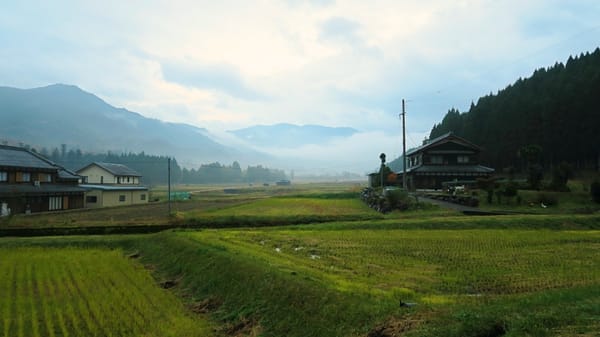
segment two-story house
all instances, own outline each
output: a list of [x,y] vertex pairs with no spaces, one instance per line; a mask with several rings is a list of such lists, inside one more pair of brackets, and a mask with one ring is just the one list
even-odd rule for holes
[[0,215],[51,211],[82,208],[84,204],[84,195],[85,189],[78,186],[79,176],[36,153],[23,148],[4,145],[0,145]]
[[148,203],[149,193],[148,187],[140,185],[140,181],[141,175],[133,169],[121,164],[112,163],[94,162],[76,171],[82,178],[82,183],[80,186],[86,188],[88,191],[85,198],[85,207],[92,208]]
[[[472,182],[481,177],[488,177],[494,173],[494,169],[479,164],[480,147],[450,132],[439,137],[425,142],[422,146],[407,151],[406,156],[407,167],[406,169],[408,189],[441,189],[444,182],[461,181],[470,181]],[[399,172],[399,180],[403,172]]]

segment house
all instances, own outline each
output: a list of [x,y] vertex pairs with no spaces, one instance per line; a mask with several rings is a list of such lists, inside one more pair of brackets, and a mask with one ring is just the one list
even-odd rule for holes
[[83,184],[102,184],[125,185],[139,185],[141,176],[139,173],[122,164],[97,162],[94,162],[78,170],[77,173],[82,176]]
[[85,189],[78,186],[79,176],[32,151],[23,148],[4,145],[0,145],[0,215],[51,211],[84,208],[84,195]]
[[124,165],[112,163],[94,162],[76,171],[82,178],[83,183],[80,186],[87,189],[85,200],[85,207],[92,208],[139,204],[147,203],[149,198],[149,191],[147,186],[140,185],[140,178],[142,177],[139,173]]
[[[480,147],[450,132],[437,138],[427,141],[421,146],[410,150],[406,152],[406,163],[407,187],[412,190],[417,189],[441,189],[443,186],[453,182],[462,182],[468,184],[474,184],[477,178],[482,178],[491,176],[496,171],[492,168],[484,166],[479,163],[479,155],[482,150]],[[398,172],[398,180],[402,182],[402,176],[403,172]]]

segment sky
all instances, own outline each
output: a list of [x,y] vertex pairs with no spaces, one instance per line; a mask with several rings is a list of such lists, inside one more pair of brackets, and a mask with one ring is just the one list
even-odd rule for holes
[[381,151],[393,158],[401,154],[401,100],[406,99],[408,146],[418,145],[451,107],[464,111],[481,96],[500,90],[521,77],[528,77],[537,69],[566,61],[569,56],[591,51],[600,46],[600,2],[596,0],[405,0],[339,1],[332,0],[178,1],[111,1],[1,1],[0,11],[0,86],[31,88],[57,83],[73,84],[102,98],[110,104],[166,121],[192,124],[222,136],[225,131],[261,124],[286,123],[352,127],[360,131],[354,137],[322,148],[306,147],[289,155],[311,155],[331,160],[331,152],[364,151],[353,157],[372,155],[376,165]]

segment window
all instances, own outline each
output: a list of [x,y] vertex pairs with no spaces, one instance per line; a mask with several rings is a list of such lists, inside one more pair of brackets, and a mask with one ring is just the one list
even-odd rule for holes
[[60,197],[49,197],[49,210],[58,210],[62,209],[62,204],[63,198],[59,196]]
[[31,180],[31,174],[28,172],[23,172],[21,175],[21,182],[30,182]]
[[0,182],[4,182],[8,181],[8,173],[3,171],[1,172],[0,173]]
[[442,164],[443,162],[443,157],[439,155],[435,155],[430,157],[430,162],[433,164]]
[[130,177],[127,177],[127,183],[130,183]]
[[97,201],[97,196],[86,196],[86,202],[89,203],[96,203]]
[[464,155],[461,155],[457,156],[457,162],[460,163],[468,163],[469,161],[469,156]]
[[142,200],[142,201],[146,200],[146,194],[141,194],[140,196],[140,200]]
[[120,195],[119,198],[119,202],[125,202],[126,200],[126,196],[124,195]]
[[40,177],[40,181],[47,182],[52,182],[52,175],[50,174],[41,174]]

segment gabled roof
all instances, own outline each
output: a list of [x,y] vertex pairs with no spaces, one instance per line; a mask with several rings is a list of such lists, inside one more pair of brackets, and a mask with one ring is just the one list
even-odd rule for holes
[[84,170],[94,165],[99,167],[103,169],[116,176],[122,176],[141,177],[142,175],[130,168],[126,166],[121,164],[111,163],[98,162],[94,162],[78,170],[77,173],[79,173]]
[[81,177],[75,173],[67,169],[61,167],[58,172],[58,176],[60,180],[79,180]]
[[457,136],[452,132],[449,132],[445,134],[431,140],[419,147],[408,150],[406,154],[408,156],[420,152],[424,151],[428,149],[445,143],[452,142],[458,143],[467,147],[469,147],[475,150],[480,151],[482,148],[474,144],[461,137]]
[[408,169],[406,173],[433,173],[454,174],[475,173],[480,174],[484,174],[493,173],[495,170],[489,167],[481,165],[420,165]]
[[0,145],[0,167],[29,168],[53,171],[57,171],[60,167],[57,165],[39,155],[23,148],[3,145]]

